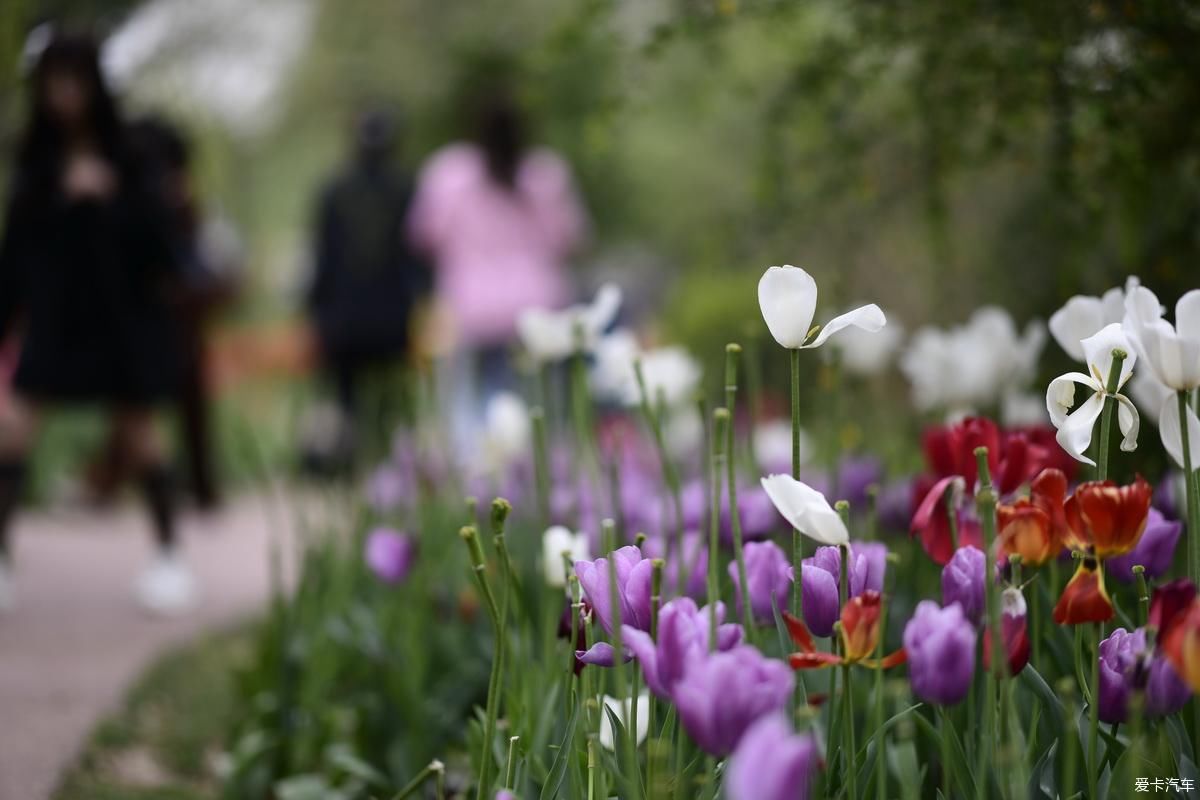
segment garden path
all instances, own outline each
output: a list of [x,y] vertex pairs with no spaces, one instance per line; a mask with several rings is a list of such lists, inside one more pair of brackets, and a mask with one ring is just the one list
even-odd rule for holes
[[151,555],[149,523],[134,503],[108,511],[51,509],[19,513],[14,530],[18,607],[0,617],[0,800],[40,800],[50,796],[64,767],[72,761],[96,721],[119,704],[123,693],[158,654],[205,631],[233,623],[261,606],[269,594],[269,555],[272,533],[291,524],[292,515],[265,497],[250,495],[230,500],[224,509],[210,514],[187,513],[182,520],[185,555],[197,573],[202,593],[200,606],[183,616],[166,620],[149,616],[133,602],[132,583]]

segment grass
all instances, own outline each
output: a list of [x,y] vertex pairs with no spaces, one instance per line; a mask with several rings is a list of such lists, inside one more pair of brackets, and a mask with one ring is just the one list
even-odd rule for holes
[[171,652],[156,662],[127,694],[117,712],[100,722],[87,742],[78,761],[67,770],[54,796],[55,800],[197,800],[219,796],[218,762],[224,747],[223,736],[232,726],[237,710],[235,681],[238,669],[251,655],[251,628],[245,627],[208,636]]

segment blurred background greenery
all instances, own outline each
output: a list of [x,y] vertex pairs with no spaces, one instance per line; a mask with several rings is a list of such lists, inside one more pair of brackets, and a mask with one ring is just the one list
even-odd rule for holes
[[[871,299],[911,330],[919,324],[959,322],[981,303],[1005,305],[1019,322],[1048,315],[1072,293],[1098,293],[1136,273],[1170,303],[1195,276],[1200,248],[1200,82],[1200,16],[1189,2],[870,2],[750,0],[478,0],[448,4],[439,0],[257,0],[253,3],[108,0],[8,0],[0,17],[0,162],[12,152],[22,112],[19,54],[28,29],[46,19],[113,32],[157,7],[212,19],[146,65],[130,84],[127,103],[134,111],[163,109],[188,126],[198,145],[198,170],[208,204],[234,219],[249,246],[249,289],[224,324],[257,326],[295,316],[306,272],[308,228],[316,188],[342,157],[353,112],[381,104],[401,110],[408,130],[401,158],[414,169],[431,150],[463,133],[460,100],[480,78],[510,75],[532,114],[536,137],[566,154],[576,170],[595,225],[591,245],[575,266],[581,293],[604,277],[625,285],[632,315],[705,358],[714,381],[724,342],[764,337],[751,286],[764,265],[788,261],[815,274],[832,309]],[[233,126],[158,76],[189,54],[226,47],[245,10],[270,7],[303,16],[296,50],[262,123]]]

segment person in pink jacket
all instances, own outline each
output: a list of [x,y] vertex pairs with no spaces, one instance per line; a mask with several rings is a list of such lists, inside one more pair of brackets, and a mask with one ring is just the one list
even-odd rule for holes
[[442,311],[448,315],[456,347],[454,383],[455,423],[460,435],[470,433],[488,396],[513,384],[506,351],[514,335],[519,312],[530,307],[559,308],[571,300],[566,261],[585,236],[587,222],[568,164],[550,149],[527,147],[522,114],[508,93],[502,91],[489,93],[475,109],[475,140],[452,143],[432,154],[420,172],[408,222],[411,243],[432,258],[435,292]]

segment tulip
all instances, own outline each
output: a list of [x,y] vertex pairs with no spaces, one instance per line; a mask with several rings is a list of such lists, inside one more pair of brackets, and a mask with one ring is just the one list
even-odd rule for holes
[[1023,564],[1034,566],[1042,564],[1059,555],[1069,534],[1064,507],[1066,501],[1067,479],[1063,472],[1057,469],[1049,468],[1042,471],[1031,485],[1030,498],[1020,498],[1012,503],[1000,504],[997,509],[1000,551],[1003,558],[1013,554],[1021,555]]
[[959,546],[981,546],[981,533],[978,520],[965,509],[960,508],[961,500],[965,488],[962,477],[952,476],[941,479],[925,494],[911,520],[909,532],[920,537],[923,549],[938,564],[945,565],[949,562],[955,550],[955,544],[951,530],[947,505],[947,493],[951,493],[950,506],[956,522]]
[[601,558],[594,561],[579,560],[575,564],[575,569],[586,599],[595,617],[607,634],[612,635],[614,618],[611,602],[612,598],[609,573],[610,565],[615,569],[618,602],[621,622],[642,630],[649,630],[651,613],[651,589],[652,567],[651,560],[644,557],[636,546],[625,546],[609,554],[609,558]]
[[1002,308],[984,307],[975,311],[966,324],[946,330],[926,326],[917,331],[900,359],[900,368],[911,384],[914,405],[921,411],[940,409],[949,412],[968,412],[979,407],[993,405],[1002,394],[1027,385],[1036,373],[1038,359],[1045,340],[1045,331],[1040,322],[1031,321],[1019,335],[1012,317]]
[[1136,546],[1127,554],[1111,558],[1105,566],[1108,574],[1126,583],[1134,581],[1132,569],[1134,565],[1143,565],[1147,579],[1156,578],[1166,573],[1171,567],[1175,550],[1183,528],[1183,522],[1166,519],[1156,508],[1150,508],[1144,531]]
[[[1015,587],[1007,587],[1001,595],[1001,631],[1003,644],[1005,648],[1008,675],[1014,676],[1020,673],[1028,663],[1030,650],[1030,643],[1027,630],[1027,607],[1021,591]],[[991,664],[991,630],[984,630],[983,655],[985,664]]]
[[761,312],[772,335],[781,346],[790,349],[816,348],[836,333],[851,326],[872,332],[880,331],[886,324],[886,317],[876,304],[868,304],[836,317],[823,326],[817,335],[809,341],[818,292],[816,283],[805,270],[789,265],[769,267],[758,283],[758,295]]
[[914,615],[905,628],[903,636],[904,648],[908,656],[910,679],[914,693],[925,701],[942,705],[953,705],[964,699],[969,689],[975,669],[976,631],[957,604],[942,608],[932,601],[922,601],[917,607]]
[[[784,607],[793,581],[792,567],[782,549],[772,541],[746,543],[744,547],[744,558],[751,609],[755,622],[768,623],[774,619],[774,609]],[[742,595],[738,565],[732,562],[727,567],[733,582],[739,610],[741,612]]]
[[[744,540],[754,540],[768,537],[781,527],[781,517],[770,497],[760,484],[738,489],[738,508]],[[732,529],[730,509],[727,495],[723,495],[721,514],[722,520],[721,535],[727,541],[732,541]]]
[[[840,579],[841,555],[839,547],[818,547],[813,557],[804,559],[802,592],[804,620],[812,633],[821,637],[830,636],[840,611]],[[855,542],[850,545],[851,555],[848,566],[850,579],[849,596],[854,597],[869,591],[882,592],[886,567],[887,547],[880,543]]]
[[1149,624],[1158,630],[1158,639],[1161,649],[1179,677],[1183,679],[1195,692],[1200,692],[1200,600],[1197,596],[1195,585],[1184,578],[1155,589],[1150,609]]
[[1137,286],[1127,296],[1125,302],[1125,325],[1140,356],[1163,384],[1171,389],[1188,391],[1200,387],[1200,289],[1194,289],[1184,294],[1176,304],[1174,327],[1162,317],[1163,309],[1154,293],[1146,287]]
[[836,495],[840,498],[845,499],[854,507],[864,507],[868,500],[868,490],[881,482],[883,475],[882,465],[878,459],[872,456],[844,458],[838,465],[836,479]]
[[389,583],[398,583],[404,580],[410,572],[415,558],[416,546],[412,538],[407,535],[388,528],[377,528],[368,535],[365,545],[365,561],[373,573],[383,581]]
[[489,399],[485,409],[485,426],[483,436],[483,455],[485,464],[493,470],[498,470],[531,453],[531,424],[527,406],[519,396],[511,392],[499,392]]
[[790,701],[794,687],[794,677],[785,663],[765,657],[753,646],[741,645],[728,651],[712,653],[692,666],[674,686],[673,697],[682,725],[694,742],[704,751],[715,756],[725,756],[734,752],[745,733],[753,723],[764,715],[783,710]]
[[558,525],[549,528],[544,532],[542,542],[542,566],[544,579],[547,585],[553,587],[565,587],[567,578],[566,565],[565,561],[577,562],[589,559],[589,541],[587,535],[581,532],[573,533],[564,526]]
[[1091,481],[1079,485],[1063,507],[1067,525],[1066,546],[1090,553],[1100,560],[1125,554],[1134,549],[1143,533],[1147,523],[1153,491],[1145,480],[1138,475],[1133,484],[1119,487],[1111,481]]
[[1125,314],[1125,295],[1139,285],[1138,279],[1132,276],[1127,279],[1125,287],[1115,287],[1110,289],[1101,297],[1075,295],[1050,317],[1048,326],[1051,334],[1059,345],[1073,360],[1081,362],[1087,361],[1081,341],[1094,335],[1108,325],[1121,322]]
[[708,551],[703,536],[695,530],[690,530],[683,533],[681,552],[675,553],[667,536],[655,536],[647,539],[643,547],[644,554],[651,558],[664,558],[663,585],[671,587],[678,585],[678,576],[682,568],[684,576],[683,594],[695,598],[701,598],[705,596],[707,588]]
[[829,545],[843,545],[849,542],[848,530],[838,514],[820,492],[786,474],[775,474],[761,479],[762,486],[777,509],[792,526],[820,544]]
[[1100,644],[1099,661],[1099,717],[1103,722],[1120,723],[1127,721],[1129,696],[1135,690],[1145,690],[1145,711],[1148,716],[1155,717],[1177,712],[1190,698],[1190,689],[1180,680],[1169,661],[1147,649],[1147,640],[1144,628],[1129,632],[1119,627]]
[[[670,700],[674,686],[684,675],[688,667],[706,657],[708,653],[711,621],[709,607],[700,608],[689,598],[678,598],[665,604],[659,612],[657,640],[651,638],[648,633],[627,625],[622,627],[622,640],[640,663],[647,687],[664,700]],[[719,602],[716,607],[717,635],[716,651],[727,651],[741,643],[743,634],[740,624],[724,624],[725,606]]]
[[494,796],[493,800],[518,800],[517,796],[512,791],[505,789],[503,789],[496,792]]
[[866,592],[847,601],[840,614],[842,654],[817,651],[811,634],[804,622],[787,613],[782,614],[793,642],[801,649],[789,656],[789,662],[794,669],[817,669],[831,666],[861,664],[869,668],[890,668],[904,662],[906,652],[901,649],[881,659],[873,658],[879,643],[879,621],[881,609],[881,595],[874,591]]
[[1072,578],[1064,589],[1053,611],[1053,618],[1056,624],[1080,624],[1090,622],[1104,622],[1112,618],[1115,612],[1105,586],[1101,563],[1091,556],[1084,556]]
[[965,546],[956,551],[942,572],[942,601],[945,606],[957,603],[974,626],[979,626],[983,618],[986,585],[985,581],[986,557],[982,551],[972,546]]
[[[640,358],[646,393],[652,404],[658,403],[660,399],[670,408],[692,401],[702,376],[702,370],[698,362],[682,347],[673,346],[652,350],[642,354]],[[635,406],[641,402],[641,392],[635,379],[632,384],[627,384],[623,396],[626,405]]]
[[730,800],[806,800],[810,796],[813,780],[821,766],[821,760],[815,740],[811,735],[795,735],[785,717],[780,714],[768,714],[756,721],[746,732],[729,762],[724,781],[725,792]]
[[[605,711],[601,716],[599,738],[601,746],[610,751],[615,749],[615,736],[610,714],[616,717],[625,729],[625,735],[629,733],[628,729],[633,713],[633,699],[622,700],[605,694],[603,700]],[[644,741],[648,732],[650,699],[648,693],[642,691],[637,698],[636,721],[637,726],[635,742],[638,746]]]
[[600,288],[591,304],[573,306],[562,311],[552,311],[545,309],[526,309],[517,318],[517,331],[524,347],[535,360],[542,362],[561,360],[580,350],[588,353],[595,348],[600,336],[614,321],[621,305],[621,290],[613,284],[606,284]]
[[893,321],[877,331],[873,331],[859,327],[849,327],[833,341],[840,355],[840,365],[849,373],[866,377],[882,374],[893,362],[895,355],[903,340],[904,328]]
[[[1103,410],[1108,393],[1107,387],[1113,362],[1113,350],[1126,352],[1116,384],[1117,390],[1112,396],[1118,403],[1118,424],[1123,435],[1120,447],[1124,452],[1136,449],[1139,420],[1137,408],[1129,398],[1119,392],[1131,376],[1138,355],[1119,323],[1113,323],[1081,343],[1090,373],[1070,372],[1055,378],[1047,388],[1046,401],[1052,424],[1058,430],[1057,441],[1067,453],[1080,462],[1095,465],[1095,461],[1083,454],[1092,441],[1093,429]],[[1075,404],[1075,384],[1084,385],[1092,393],[1086,401],[1070,410]]]

